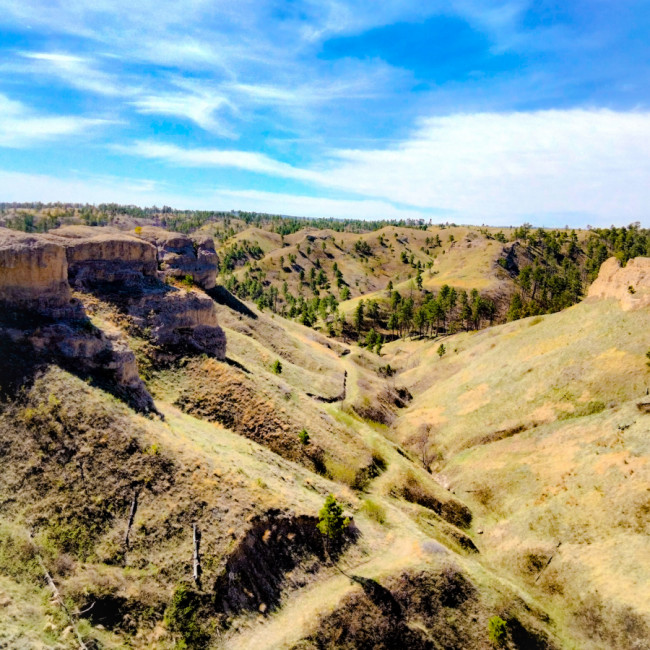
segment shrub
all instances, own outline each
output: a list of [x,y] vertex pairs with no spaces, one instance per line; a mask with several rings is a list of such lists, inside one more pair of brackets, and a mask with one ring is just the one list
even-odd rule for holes
[[303,445],[308,445],[310,442],[310,436],[306,429],[302,429],[298,434],[298,437],[300,441]]
[[185,275],[183,279],[181,280],[181,284],[188,288],[192,288],[194,285],[194,281],[192,276],[190,275]]
[[176,588],[171,602],[164,613],[164,621],[169,630],[181,636],[181,641],[177,644],[177,648],[201,648],[206,646],[210,636],[201,626],[199,614],[201,603],[200,596],[186,585],[182,584]]
[[490,641],[497,647],[501,647],[505,643],[507,632],[507,623],[499,616],[494,616],[489,619],[488,626],[488,632]]
[[438,354],[440,358],[442,358],[446,352],[446,348],[445,348],[444,344],[441,343],[437,349],[437,354]]
[[375,521],[380,524],[384,524],[386,521],[386,512],[384,508],[379,504],[369,499],[364,499],[361,506],[360,510],[364,513],[371,519]]
[[271,368],[272,372],[276,374],[281,374],[283,369],[282,365],[279,359],[276,359],[272,365]]

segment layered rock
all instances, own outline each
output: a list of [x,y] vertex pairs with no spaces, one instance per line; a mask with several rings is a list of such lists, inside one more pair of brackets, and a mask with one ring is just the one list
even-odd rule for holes
[[49,241],[45,236],[22,233],[0,228],[0,302],[6,308],[34,311],[40,315],[55,318],[65,318],[74,317],[78,312],[78,307],[71,300],[70,287],[68,281],[68,270],[65,251],[62,247]]
[[612,257],[605,261],[602,265],[598,276],[589,289],[587,297],[601,299],[612,298],[619,301],[623,310],[627,311],[650,307],[650,258],[640,257],[629,260],[624,268],[616,258]]
[[224,359],[226,352],[226,341],[224,332],[219,326],[214,302],[208,297],[197,292],[165,287],[166,288],[144,293],[130,300],[128,306],[128,313],[137,327],[143,332],[147,332],[154,343],[173,352],[174,350],[203,352],[219,359]]
[[119,330],[113,328],[95,329],[88,322],[64,321],[30,331],[6,330],[7,334],[16,341],[29,342],[36,351],[72,364],[77,372],[103,376],[116,383],[122,396],[137,409],[144,412],[156,411],[154,402],[139,374],[135,355]]
[[88,288],[103,283],[118,283],[124,286],[137,285],[143,276],[157,277],[158,267],[157,251],[153,245],[134,236],[110,229],[74,226],[53,230],[48,236],[54,241],[60,242],[65,249],[68,266],[69,282],[78,289]]
[[205,289],[210,289],[215,286],[218,267],[218,257],[215,250],[213,239],[207,236],[199,237],[194,240],[187,236],[182,234],[168,232],[157,228],[149,227],[143,228],[139,236],[155,245],[158,251],[159,268],[165,277],[184,278],[189,275],[197,285]]
[[161,281],[163,275],[191,275],[197,283],[208,288],[213,287],[216,275],[216,254],[211,240],[200,241],[195,247],[189,238],[157,231],[155,244],[142,238],[111,229],[75,226],[58,229],[46,235],[29,235],[0,228],[0,327],[3,335],[14,341],[30,344],[35,351],[67,362],[80,372],[106,376],[117,384],[117,389],[141,410],[148,411],[154,408],[153,402],[140,378],[134,353],[118,330],[95,328],[86,317],[82,302],[72,299],[71,286],[83,292],[90,292],[114,304],[129,317],[133,325],[152,340],[163,358],[172,358],[180,353],[201,352],[221,359],[225,358],[225,334],[218,325],[215,304],[207,295],[170,286]]

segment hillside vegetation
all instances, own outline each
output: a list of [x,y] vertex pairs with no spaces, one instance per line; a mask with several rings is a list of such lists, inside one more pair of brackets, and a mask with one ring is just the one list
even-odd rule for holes
[[[296,228],[290,219],[198,218],[201,235],[227,227],[235,231],[217,239],[218,268],[198,264],[214,254],[205,239],[199,248],[143,225],[143,231],[93,230],[53,231],[40,240],[4,238],[12,255],[23,246],[65,246],[74,284],[60,294],[61,304],[11,303],[6,286],[0,336],[0,646],[23,648],[455,648],[637,649],[650,647],[650,471],[649,260],[638,255],[648,236],[641,228],[624,229],[613,241],[611,231],[569,233],[385,224],[373,231]],[[290,265],[289,254],[307,271],[320,268],[333,283],[335,262],[351,295],[337,303],[333,337],[328,326],[329,309],[307,324],[281,316],[292,301],[271,306],[227,290],[258,273],[265,292],[285,281],[296,300],[315,292]],[[338,540],[325,538],[317,526],[324,502],[331,493],[349,520]],[[435,309],[439,322],[388,326],[395,294],[397,318],[409,299],[414,311]],[[582,287],[566,304],[542,302],[565,291],[548,287],[577,273]],[[621,259],[608,261],[595,285],[591,261],[601,245]],[[141,400],[129,400],[119,363],[140,373],[128,378]],[[471,314],[476,299],[495,304],[493,318]],[[178,214],[157,212],[114,217],[146,220]],[[217,346],[196,345],[207,328]],[[521,298],[521,317],[509,314],[514,296]],[[130,251],[130,266],[113,257],[116,250]],[[462,314],[462,291],[467,291],[469,316]],[[364,304],[360,328],[353,321],[359,304]],[[364,347],[370,330],[382,338]],[[370,301],[377,300],[378,314],[367,313]],[[90,243],[102,260],[87,258]],[[152,303],[165,317],[147,312]]]

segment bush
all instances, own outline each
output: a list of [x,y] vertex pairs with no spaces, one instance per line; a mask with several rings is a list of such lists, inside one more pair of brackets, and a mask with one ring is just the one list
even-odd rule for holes
[[500,647],[503,645],[506,639],[507,631],[507,623],[499,616],[494,616],[489,619],[488,626],[489,639],[495,646]]
[[199,613],[201,606],[200,596],[187,585],[181,584],[176,588],[171,602],[164,613],[164,621],[169,630],[181,636],[176,648],[205,648],[209,640],[209,635],[201,625]]
[[281,374],[283,369],[282,365],[280,361],[281,360],[276,359],[272,365],[271,368],[272,372],[276,374]]
[[386,512],[384,508],[379,504],[369,499],[364,499],[361,506],[360,510],[364,513],[371,519],[382,525],[386,522]]
[[302,429],[298,434],[298,437],[300,441],[303,445],[308,445],[310,442],[310,436],[306,429]]
[[343,509],[331,493],[326,498],[323,506],[319,512],[319,520],[317,527],[323,536],[327,538],[328,542],[336,545],[342,537],[346,528],[349,524],[349,519],[343,516]]

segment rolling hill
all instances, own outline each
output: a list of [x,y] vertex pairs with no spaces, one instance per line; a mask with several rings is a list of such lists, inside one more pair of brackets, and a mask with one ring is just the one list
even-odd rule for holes
[[[117,229],[63,230],[41,235],[2,231],[0,251],[2,313],[0,439],[0,641],[9,647],[260,648],[493,648],[645,648],[650,638],[648,541],[650,377],[647,365],[650,276],[646,258],[607,263],[585,299],[565,310],[432,338],[411,334],[385,343],[379,354],[239,299],[221,285],[209,243],[151,229],[131,234]],[[215,248],[222,261],[227,247],[247,240],[272,284],[296,273],[280,270],[279,255],[330,270],[336,260],[354,299],[386,292],[389,280],[406,294],[414,267],[401,262],[401,251],[423,263],[423,291],[444,285],[518,291],[517,279],[500,262],[505,244],[474,229],[403,229],[391,226],[368,234],[300,230],[283,236],[261,228],[242,230]],[[316,527],[327,494],[333,494],[350,520],[337,548],[330,548]],[[426,243],[437,235],[448,240],[429,255]]]

